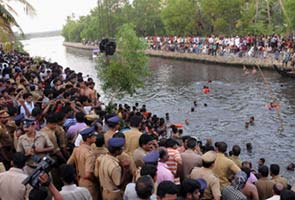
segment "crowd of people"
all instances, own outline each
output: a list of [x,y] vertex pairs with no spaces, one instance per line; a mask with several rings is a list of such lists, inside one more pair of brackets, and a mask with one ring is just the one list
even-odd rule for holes
[[176,52],[183,52],[199,54],[206,55],[218,56],[233,57],[244,57],[266,59],[272,59],[280,62],[287,66],[288,64],[294,67],[295,59],[294,50],[295,46],[294,37],[284,37],[274,34],[272,35],[264,35],[258,36],[254,35],[238,36],[234,36],[230,37],[209,35],[206,37],[178,37],[174,36],[168,37],[162,37],[156,36],[146,37],[150,48],[156,50],[160,50]]
[[[92,78],[84,77],[82,73],[77,73],[69,68],[64,68],[56,63],[52,63],[42,60],[35,60],[26,54],[16,52],[6,53],[0,50],[0,165],[0,199],[5,200],[35,199],[80,200],[115,200],[156,199],[171,200],[175,199],[194,200],[200,199],[205,200],[236,200],[295,199],[295,193],[288,180],[280,175],[280,166],[276,164],[266,165],[265,159],[260,159],[257,171],[253,169],[250,161],[242,161],[239,156],[241,152],[240,146],[234,145],[230,150],[224,141],[213,142],[209,137],[204,145],[194,136],[183,135],[182,125],[170,123],[169,113],[162,117],[150,112],[145,105],[112,104],[104,105],[99,99],[99,95],[94,88],[95,84]],[[44,162],[48,156],[55,161],[50,168],[44,166]],[[22,182],[26,179],[31,180],[28,185]],[[45,168],[35,177],[36,171]]]

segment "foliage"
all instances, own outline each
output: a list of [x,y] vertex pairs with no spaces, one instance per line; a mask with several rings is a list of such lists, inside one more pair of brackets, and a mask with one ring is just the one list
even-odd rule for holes
[[162,15],[162,19],[167,31],[168,35],[191,35],[196,34],[197,29],[196,24],[196,9],[196,5],[195,1],[191,0],[184,1],[182,0],[168,0],[166,5],[161,14]]
[[[14,16],[18,14],[17,13],[15,9],[10,5],[11,1],[12,0],[0,0],[0,33],[1,41],[3,42],[11,41],[15,39],[13,32],[11,28],[13,26],[17,26],[22,33],[21,27],[18,24]],[[33,15],[35,15],[35,10],[33,6],[26,0],[15,0],[15,2],[16,2],[24,7],[26,14]]]
[[178,35],[183,36],[200,35],[202,36],[210,34],[220,35],[249,34],[269,34],[276,33],[280,34],[295,29],[295,15],[293,14],[295,7],[295,0],[135,0],[131,1],[125,0],[99,0],[97,7],[92,10],[89,15],[77,19],[72,17],[68,19],[67,23],[63,29],[63,34],[67,41],[97,40],[101,40],[102,38],[109,37],[113,38],[121,25],[127,23],[131,23],[135,25],[136,32],[139,36],[168,35]]
[[102,87],[105,92],[119,97],[126,93],[132,95],[135,93],[137,88],[142,87],[144,83],[143,79],[149,75],[149,71],[147,63],[149,58],[143,53],[147,46],[146,42],[137,37],[135,30],[133,25],[128,24],[124,24],[118,31],[117,36],[116,34],[117,48],[119,49],[112,58],[107,58],[110,59],[106,62],[102,61],[104,59],[99,59],[98,68],[98,75],[102,83]]

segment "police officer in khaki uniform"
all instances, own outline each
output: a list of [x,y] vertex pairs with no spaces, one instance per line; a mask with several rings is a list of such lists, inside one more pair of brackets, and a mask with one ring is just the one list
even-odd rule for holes
[[17,152],[21,152],[25,154],[26,156],[30,156],[30,158],[28,159],[26,167],[24,169],[26,173],[30,175],[37,166],[36,162],[33,158],[33,156],[37,156],[40,158],[53,151],[54,147],[50,140],[47,136],[40,133],[41,132],[36,132],[34,124],[34,120],[29,119],[25,119],[23,127],[25,134],[19,137],[17,148]]
[[78,178],[78,183],[80,187],[84,187],[88,189],[91,195],[93,200],[99,199],[98,198],[98,189],[99,191],[98,185],[95,179],[94,174],[95,157],[91,149],[91,145],[96,141],[95,131],[94,127],[89,127],[80,131],[81,137],[82,135],[83,142],[79,147],[75,148],[74,149],[72,154],[67,162],[67,164],[75,165]]
[[207,187],[204,192],[204,197],[203,195],[202,199],[207,200],[212,199],[216,200],[220,200],[221,196],[220,186],[219,179],[213,174],[212,169],[214,165],[214,163],[216,159],[216,153],[213,151],[209,151],[203,155],[202,156],[203,167],[194,167],[190,175],[190,178],[194,179],[198,179],[200,178],[204,179],[207,183]]
[[12,158],[13,142],[13,141],[6,127],[8,121],[10,116],[6,110],[0,110],[0,160],[2,159],[4,166],[5,164],[6,169],[9,169],[10,167],[10,162]]
[[108,146],[109,154],[100,157],[99,162],[100,160],[99,171],[99,179],[102,187],[103,193],[103,199],[106,200],[118,200],[122,199],[122,191],[120,190],[122,185],[128,177],[129,163],[129,162],[125,160],[120,162],[117,157],[118,156],[123,152],[123,147],[125,143],[125,139],[121,138],[111,138],[108,142]]
[[216,146],[217,155],[213,169],[213,173],[218,177],[220,181],[220,185],[221,189],[222,190],[225,186],[230,185],[231,180],[237,172],[241,171],[241,169],[231,160],[224,155],[227,149],[227,144],[224,142],[217,142],[215,146]]
[[109,130],[104,134],[105,146],[108,147],[108,140],[113,137],[113,136],[118,129],[119,131],[120,125],[119,126],[120,118],[116,115],[112,117],[107,119],[107,124],[109,128]]

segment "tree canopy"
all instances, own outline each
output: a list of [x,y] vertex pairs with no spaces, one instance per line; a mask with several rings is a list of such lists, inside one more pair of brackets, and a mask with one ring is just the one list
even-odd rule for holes
[[278,33],[278,34],[291,32],[295,27],[295,16],[293,13],[295,6],[295,0],[209,0],[133,0],[131,4],[129,0],[110,0],[106,1],[100,0],[96,8],[91,11],[89,15],[76,19],[70,16],[67,22],[63,29],[63,35],[67,41],[99,40],[105,37],[114,37],[120,26],[126,23],[131,23],[135,25],[136,33],[140,36],[156,36],[178,35],[185,36],[215,34],[227,35],[242,34],[267,34]]

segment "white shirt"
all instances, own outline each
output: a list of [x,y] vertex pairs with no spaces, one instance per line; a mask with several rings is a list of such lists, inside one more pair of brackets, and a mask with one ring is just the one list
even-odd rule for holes
[[29,192],[31,188],[29,184],[25,186],[22,183],[23,180],[28,177],[23,171],[24,170],[20,169],[12,167],[8,171],[0,173],[0,199],[7,200],[11,199],[12,200],[22,200],[26,198],[24,197],[28,197]]
[[271,197],[265,200],[280,200],[280,196],[279,195],[275,195]]
[[[25,100],[25,105],[31,115],[33,108],[34,110],[34,103],[33,102],[29,103],[26,101]],[[29,118],[31,116],[27,116],[25,110],[26,109],[22,106],[21,105],[20,113],[23,114],[24,114],[25,118]]]
[[67,185],[63,186],[61,191],[60,192],[60,193],[63,198],[63,200],[92,200],[92,197],[90,193],[86,188],[82,187],[78,187],[74,184],[70,185]]

